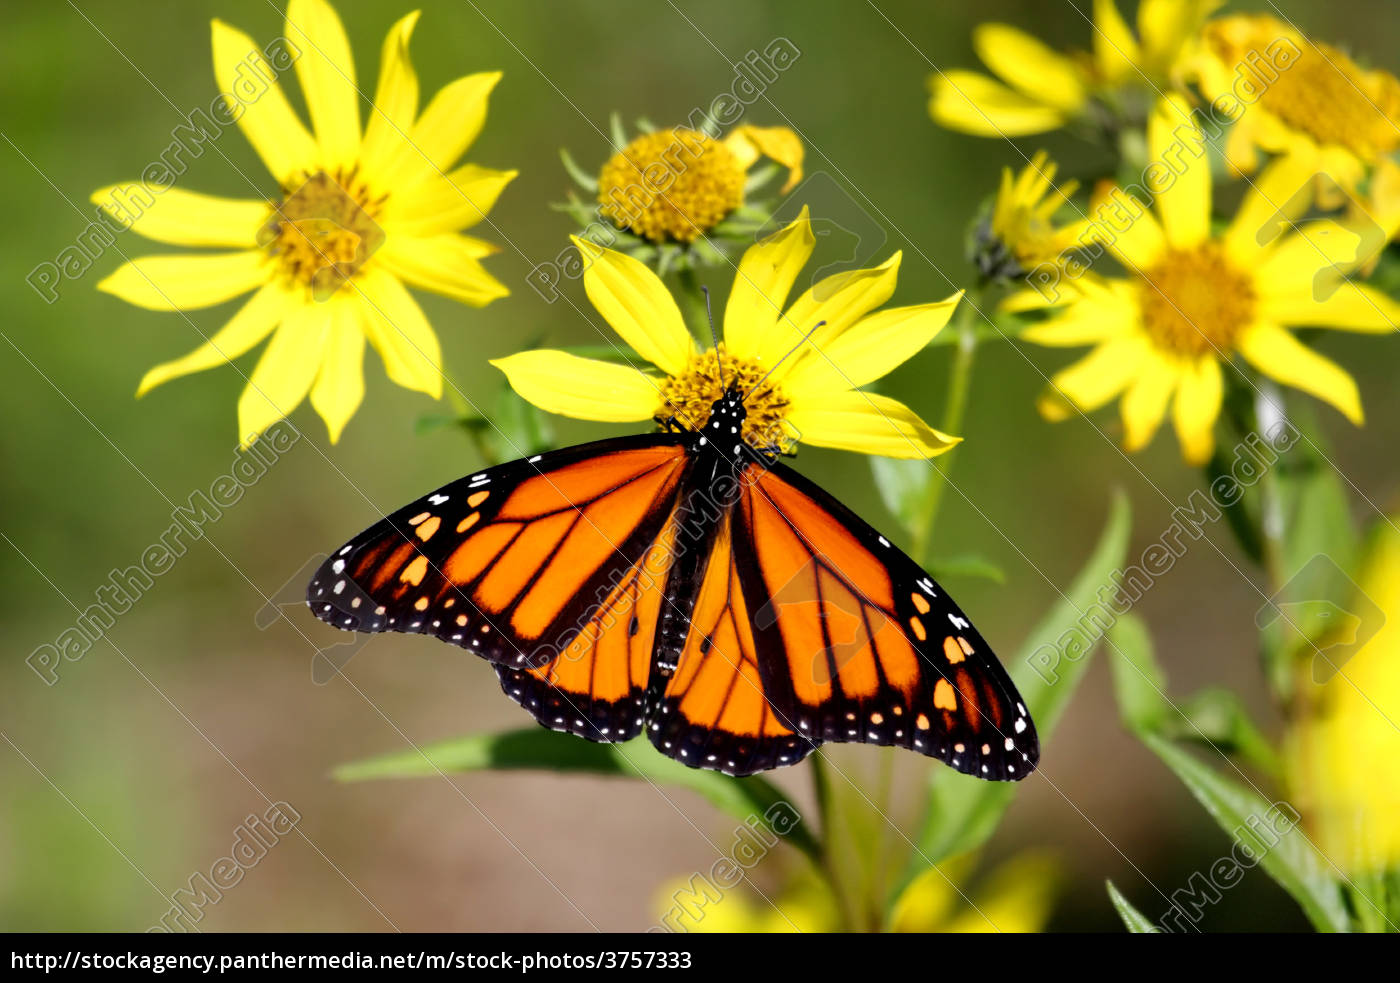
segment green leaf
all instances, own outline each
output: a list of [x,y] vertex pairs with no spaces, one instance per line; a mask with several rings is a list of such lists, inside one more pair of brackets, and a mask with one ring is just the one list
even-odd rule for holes
[[532,404],[517,395],[509,386],[501,388],[495,400],[495,410],[487,436],[495,450],[496,461],[509,461],[549,450],[554,446],[554,433],[547,416]]
[[1247,853],[1234,855],[1235,861],[1252,856],[1302,907],[1316,928],[1325,932],[1350,930],[1339,884],[1330,875],[1326,862],[1300,828],[1298,813],[1287,802],[1271,803],[1251,788],[1217,773],[1163,736],[1164,731],[1179,731],[1190,719],[1177,712],[1166,695],[1166,679],[1155,658],[1150,637],[1138,618],[1125,614],[1110,632],[1114,644],[1111,659],[1116,692],[1123,720],[1176,775],[1216,821]]
[[1175,774],[1224,831],[1246,852],[1235,856],[1257,856],[1259,865],[1298,902],[1315,928],[1327,932],[1345,932],[1351,929],[1339,882],[1332,877],[1329,866],[1301,829],[1297,812],[1285,802],[1274,804],[1241,783],[1224,777],[1166,739],[1151,733],[1142,739]]
[[1107,880],[1106,885],[1111,901],[1130,933],[1139,934],[1159,934],[1160,930],[1144,915],[1135,908],[1118,890],[1111,880]]
[[884,504],[907,531],[913,532],[923,520],[930,483],[936,473],[927,460],[919,459],[899,459],[871,456],[870,463],[877,489]]
[[[332,772],[338,781],[351,782],[375,779],[429,777],[445,773],[493,770],[541,770],[638,778],[651,782],[688,788],[731,815],[745,821],[756,818],[816,862],[820,850],[804,820],[792,821],[799,814],[782,789],[759,777],[735,778],[705,769],[693,769],[658,753],[644,737],[621,744],[595,743],[537,726],[501,733],[468,735],[343,765]],[[784,817],[781,830],[775,828],[773,817]]]
[[[1116,494],[1106,526],[1088,562],[1063,596],[1030,634],[1007,666],[1036,724],[1042,750],[1087,668],[1095,645],[1091,641],[1081,653],[1073,656],[1062,644],[1067,637],[1084,634],[1079,626],[1084,613],[1098,604],[1098,592],[1124,563],[1131,527],[1131,515],[1126,496]],[[930,863],[937,863],[947,856],[976,848],[991,835],[1019,787],[1014,783],[988,783],[941,767],[934,774],[927,815],[909,866],[894,893]]]
[[929,571],[937,580],[945,580],[952,577],[971,577],[987,579],[999,584],[1004,584],[1006,579],[1003,570],[986,558],[978,554],[957,554],[950,556],[935,558],[928,566]]
[[1207,687],[1179,703],[1180,715],[1166,727],[1166,737],[1206,745],[1240,758],[1256,768],[1272,776],[1281,773],[1277,751],[1253,721],[1239,696],[1232,691],[1219,687]]
[[1110,627],[1109,635],[1113,648],[1110,664],[1120,714],[1129,729],[1140,735],[1162,728],[1176,712],[1165,694],[1167,680],[1155,662],[1150,636],[1144,622],[1135,615],[1126,612]]
[[610,114],[610,129],[613,152],[620,152],[627,146],[630,141],[626,133],[620,114],[615,111]]
[[1286,702],[1297,682],[1299,661],[1311,660],[1333,643],[1328,636],[1338,630],[1339,614],[1344,621],[1356,587],[1349,581],[1360,553],[1359,533],[1352,521],[1346,485],[1326,456],[1324,440],[1309,409],[1294,402],[1291,422],[1299,436],[1264,478],[1276,482],[1276,514],[1263,516],[1266,529],[1272,521],[1281,529],[1275,577],[1283,586],[1257,614],[1271,686]]
[[596,175],[590,174],[584,170],[576,163],[567,149],[561,148],[559,152],[563,166],[572,179],[584,189],[594,194],[598,192],[598,183]]

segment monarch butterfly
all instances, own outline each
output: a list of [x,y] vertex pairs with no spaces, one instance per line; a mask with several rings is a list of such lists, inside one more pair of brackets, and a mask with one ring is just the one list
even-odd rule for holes
[[1036,731],[1010,678],[962,611],[916,563],[830,495],[777,460],[777,450],[753,450],[740,437],[746,414],[743,395],[732,382],[698,429],[668,419],[665,431],[592,442],[501,465],[450,483],[376,523],[326,559],[307,588],[308,605],[319,619],[344,630],[428,633],[494,662],[501,687],[546,727],[601,742],[626,741],[644,731],[659,751],[690,766],[744,775],[795,763],[826,741],[898,745],[941,759],[963,773],[991,780],[1020,780],[1035,768],[1039,753]]

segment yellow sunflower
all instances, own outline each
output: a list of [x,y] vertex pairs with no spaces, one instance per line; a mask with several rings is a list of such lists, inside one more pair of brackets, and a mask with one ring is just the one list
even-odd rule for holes
[[803,174],[804,145],[789,128],[741,125],[721,140],[695,129],[680,127],[641,134],[607,161],[599,174],[597,188],[598,211],[617,226],[653,243],[689,243],[706,234],[744,204],[748,169],[766,156],[789,170],[789,176],[780,193],[787,193],[800,182]]
[[1289,779],[1322,851],[1350,875],[1400,870],[1400,732],[1396,725],[1400,718],[1400,536],[1389,518],[1379,522],[1361,571],[1360,584],[1367,604],[1374,603],[1386,616],[1378,631],[1337,670],[1315,695],[1311,712],[1299,724],[1287,746]]
[[1010,168],[1003,168],[1001,184],[984,228],[980,228],[977,261],[983,275],[1017,278],[1045,263],[1058,263],[1080,245],[1080,238],[1090,227],[1085,219],[1057,226],[1053,220],[1055,213],[1068,204],[1079,183],[1071,179],[1057,187],[1053,184],[1058,168],[1045,151],[1038,151],[1019,175],[1014,175]]
[[[1204,95],[1211,100],[1249,99],[1232,127],[1225,146],[1228,163],[1239,173],[1252,173],[1258,164],[1258,151],[1297,156],[1300,167],[1314,174],[1326,174],[1340,187],[1352,193],[1370,169],[1400,145],[1400,79],[1382,70],[1364,70],[1338,49],[1309,39],[1284,21],[1269,15],[1240,15],[1221,18],[1206,25],[1193,74]],[[1323,205],[1331,207],[1339,202],[1327,183],[1317,189]]]
[[[1181,161],[1182,171],[1162,187],[1152,209],[1124,207],[1125,191],[1106,185],[1095,198],[1133,217],[1122,229],[1098,220],[1094,232],[1126,270],[1122,278],[1084,276],[1058,298],[1027,289],[1006,300],[1007,310],[1055,307],[1052,318],[1023,332],[1028,341],[1057,346],[1097,345],[1088,357],[1055,375],[1039,407],[1052,421],[1070,416],[1071,404],[1087,413],[1120,396],[1126,448],[1137,451],[1150,441],[1169,407],[1186,460],[1197,465],[1210,458],[1223,387],[1222,365],[1237,353],[1262,374],[1328,401],[1359,426],[1363,415],[1355,381],[1342,368],[1301,344],[1288,328],[1308,326],[1377,333],[1393,332],[1400,323],[1400,306],[1380,291],[1342,278],[1368,257],[1356,249],[1361,237],[1339,222],[1324,219],[1303,224],[1290,233],[1271,237],[1281,205],[1300,188],[1299,171],[1285,158],[1264,171],[1225,231],[1211,234],[1211,168],[1202,137],[1183,99],[1162,99],[1149,121],[1148,142],[1153,161]],[[1095,205],[1090,215],[1107,214],[1111,209]]]
[[929,427],[912,409],[893,399],[857,388],[881,377],[925,347],[950,318],[962,293],[936,303],[876,311],[894,292],[900,261],[898,252],[878,267],[825,277],[787,307],[789,291],[816,246],[806,208],[792,224],[749,248],[743,256],[724,312],[721,351],[698,348],[671,293],[654,273],[637,259],[573,238],[585,261],[584,286],[590,301],[621,338],[660,373],[550,350],[531,350],[493,361],[523,398],[549,412],[587,420],[628,421],[675,418],[692,430],[702,427],[727,382],[748,391],[766,377],[767,381],[746,399],[747,419],[742,437],[750,446],[766,450],[788,448],[797,438],[806,443],[898,458],[932,457],[960,441]]
[[1113,0],[1094,0],[1093,53],[1060,54],[1027,33],[1002,23],[983,23],[974,30],[973,44],[979,57],[1001,81],[976,72],[957,70],[935,72],[929,79],[931,94],[929,109],[934,121],[948,128],[980,136],[1011,137],[1052,131],[1088,114],[1096,101],[1115,106],[1134,94],[1150,93],[1172,84],[1180,68],[1191,58],[1201,25],[1223,0],[1142,0],[1137,13],[1138,40],[1127,25]]
[[[385,40],[376,95],[362,132],[354,62],[341,21],[325,0],[290,0],[285,27],[315,132],[298,119],[274,78],[274,69],[248,36],[215,19],[211,27],[215,78],[231,114],[281,187],[279,200],[230,199],[132,182],[98,190],[93,201],[149,239],[166,243],[232,250],[215,253],[144,256],[127,263],[99,284],[99,288],[145,309],[186,311],[219,304],[256,290],[224,327],[189,355],[150,369],[139,385],[138,396],[173,378],[226,363],[273,335],[238,403],[240,436],[246,443],[288,414],[308,395],[335,441],[362,400],[365,339],[380,353],[391,380],[438,398],[442,388],[439,341],[405,283],[479,307],[509,293],[479,262],[496,248],[459,232],[481,221],[515,173],[457,163],[482,128],[498,72],[469,75],[445,86],[420,113],[418,80],[407,51],[417,12],[396,23]],[[245,101],[236,95],[251,75],[264,79],[265,87]],[[145,202],[135,216],[116,202]]]

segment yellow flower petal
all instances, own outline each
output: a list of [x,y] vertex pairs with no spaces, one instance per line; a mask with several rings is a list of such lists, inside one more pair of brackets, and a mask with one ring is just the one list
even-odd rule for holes
[[270,216],[270,203],[261,200],[233,199],[192,192],[173,187],[147,190],[139,181],[102,188],[93,193],[90,200],[109,215],[146,238],[170,244],[192,246],[252,248],[256,246],[256,232]]
[[146,256],[129,261],[97,284],[97,288],[138,306],[161,311],[190,310],[217,305],[247,292],[269,280],[264,255],[259,249],[231,253]]
[[1118,9],[1116,0],[1094,0],[1093,50],[1099,73],[1105,80],[1117,84],[1135,80],[1140,53],[1138,44]]
[[1143,0],[1138,9],[1137,24],[1150,71],[1166,74],[1172,67],[1172,62],[1181,52],[1210,14],[1221,5],[1222,0]]
[[819,399],[824,392],[862,386],[882,377],[924,348],[948,322],[963,296],[961,291],[942,302],[884,310],[863,318],[785,375],[782,382],[784,392],[797,400],[809,393]]
[[1135,198],[1119,187],[1107,183],[1094,192],[1090,213],[1100,219],[1093,226],[1096,236],[1125,267],[1134,272],[1149,268],[1155,264],[1167,246],[1163,229],[1150,210]]
[[406,388],[426,393],[435,399],[440,398],[442,389],[441,353],[438,339],[420,308],[399,280],[385,271],[369,268],[344,289],[357,290],[363,303],[364,326],[370,342],[381,355],[389,378]]
[[350,165],[357,157],[360,141],[359,98],[352,52],[342,24],[334,9],[324,0],[289,0],[286,16],[286,37],[301,52],[294,64],[303,89],[324,166]]
[[241,442],[246,446],[272,425],[290,415],[306,396],[319,370],[331,323],[331,304],[302,304],[291,309],[264,352],[237,403]]
[[804,147],[798,135],[786,126],[762,127],[745,124],[734,128],[724,142],[735,155],[742,169],[747,170],[762,156],[768,157],[790,171],[788,179],[779,191],[783,194],[789,193],[801,180],[803,175]]
[[1223,238],[1227,255],[1242,266],[1250,266],[1258,261],[1262,252],[1292,230],[1294,224],[1311,206],[1315,172],[1295,155],[1286,155],[1277,159],[1253,180]]
[[1214,425],[1219,413],[1223,392],[1222,372],[1218,360],[1212,356],[1205,356],[1183,370],[1173,404],[1174,425],[1187,462],[1196,466],[1204,465],[1209,459],[1214,449]]
[[787,336],[786,328],[781,329],[782,340],[772,338],[779,330],[779,319],[792,286],[816,245],[805,205],[798,218],[788,226],[747,249],[741,259],[727,303],[723,321],[723,332],[728,350],[746,358],[778,346]]
[[399,235],[388,239],[374,258],[389,272],[410,285],[452,298],[472,306],[481,307],[496,299],[509,295],[509,290],[485,270],[477,258],[481,253],[482,242],[458,235],[448,234],[423,238]]
[[345,426],[358,408],[364,396],[363,359],[366,342],[360,306],[351,295],[339,295],[325,305],[331,308],[331,320],[321,365],[310,393],[311,404],[327,425],[330,443],[337,442]]
[[897,252],[878,267],[836,274],[825,278],[803,293],[783,316],[776,330],[771,333],[760,350],[754,353],[763,365],[771,365],[790,351],[810,332],[810,338],[778,371],[775,380],[779,381],[797,369],[804,360],[820,357],[820,352],[861,318],[887,301],[895,289],[902,254]]
[[1255,266],[1259,283],[1264,290],[1285,293],[1307,284],[1321,285],[1354,269],[1371,258],[1365,227],[1354,227],[1346,223],[1327,219],[1303,222],[1295,231],[1279,240]]
[[412,142],[416,152],[405,155],[406,165],[403,171],[410,175],[420,170],[429,173],[445,173],[453,167],[475,140],[486,121],[490,94],[503,75],[500,71],[473,74],[453,81],[439,91],[428,104],[412,129]]
[[511,386],[522,398],[548,412],[573,418],[611,422],[626,422],[650,420],[661,404],[659,382],[631,366],[580,357],[557,350],[539,349],[491,360],[491,364],[505,373]]
[[1055,374],[1037,402],[1037,407],[1043,417],[1054,423],[1073,415],[1076,407],[1081,411],[1090,412],[1104,405],[1120,393],[1134,380],[1149,353],[1148,343],[1141,336],[1134,335],[1101,344],[1086,357]]
[[1303,345],[1289,331],[1275,324],[1259,323],[1246,330],[1237,342],[1237,347],[1242,356],[1264,374],[1283,384],[1295,387],[1333,405],[1359,427],[1364,419],[1358,390],[1352,377],[1337,364]]
[[392,192],[386,205],[382,223],[388,232],[417,236],[431,236],[470,228],[485,219],[503,190],[518,173],[514,170],[504,171],[467,164],[444,176],[435,176],[396,196]]
[[1300,284],[1301,289],[1290,295],[1267,295],[1260,300],[1260,319],[1286,326],[1311,326],[1374,333],[1389,333],[1400,329],[1400,303],[1373,287],[1351,281],[1325,285],[1325,289],[1333,292],[1317,300],[1309,284]]
[[1121,413],[1125,430],[1124,445],[1128,451],[1137,451],[1146,446],[1155,434],[1165,414],[1168,402],[1176,388],[1181,377],[1181,371],[1177,365],[1158,356],[1149,356],[1143,360],[1136,377],[1124,393],[1121,403]]
[[289,183],[297,171],[315,169],[318,164],[319,151],[315,141],[297,117],[278,83],[265,81],[277,75],[250,36],[215,19],[212,23],[212,45],[215,80],[239,126],[274,178],[281,184]]
[[995,74],[1021,92],[1039,101],[1067,112],[1074,112],[1081,108],[1087,97],[1083,74],[1072,59],[1058,53],[1027,33],[1008,25],[984,22],[973,31],[973,45],[979,57]]
[[1114,299],[1082,300],[1067,308],[1057,316],[1026,328],[1019,336],[1023,340],[1050,347],[1069,347],[1103,342],[1123,334],[1133,322],[1133,312],[1130,304]]
[[380,72],[376,92],[367,123],[362,148],[362,159],[367,176],[375,180],[392,173],[400,157],[417,156],[408,142],[408,136],[412,133],[418,106],[419,88],[418,80],[409,55],[409,43],[420,12],[414,11],[397,21],[387,34],[381,51]]
[[579,237],[570,237],[581,253],[585,267],[584,288],[593,305],[619,336],[644,358],[670,375],[681,374],[695,346],[673,297],[659,278],[646,266],[632,257],[600,247]]
[[896,458],[923,458],[935,456],[949,450],[963,439],[942,433],[929,426],[904,404],[880,394],[852,391],[823,393],[818,397],[793,401],[787,420],[798,432],[803,443]]
[[1169,175],[1176,175],[1157,192],[1156,209],[1161,218],[1167,242],[1174,248],[1184,250],[1194,248],[1210,237],[1211,188],[1211,170],[1203,136],[1191,117],[1189,106],[1181,96],[1170,95],[1158,102],[1149,120],[1148,131],[1149,152],[1154,163],[1166,168]]
[[959,70],[949,70],[934,74],[929,80],[931,92],[929,111],[934,121],[950,129],[986,137],[1012,137],[1035,134],[1057,129],[1067,123],[1068,116],[1062,111],[1019,93],[980,73]]
[[138,398],[156,386],[178,377],[226,364],[249,350],[261,341],[279,324],[283,317],[295,304],[294,298],[278,284],[268,284],[251,297],[226,324],[203,344],[188,355],[156,366],[147,372],[140,382],[137,393]]

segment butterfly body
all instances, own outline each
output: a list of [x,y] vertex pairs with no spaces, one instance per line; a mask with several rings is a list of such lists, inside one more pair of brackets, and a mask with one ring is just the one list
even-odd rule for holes
[[545,726],[596,741],[625,741],[644,731],[658,750],[686,764],[741,775],[794,763],[827,741],[898,745],[940,758],[966,774],[1015,781],[1032,771],[1039,756],[1035,730],[1011,680],[965,615],[916,563],[824,491],[777,460],[777,449],[754,450],[744,443],[744,397],[732,388],[714,403],[705,424],[692,430],[670,420],[667,432],[593,442],[500,466],[454,482],[387,517],[329,557],[308,586],[308,604],[317,616],[340,629],[429,633],[494,662],[503,689]]

